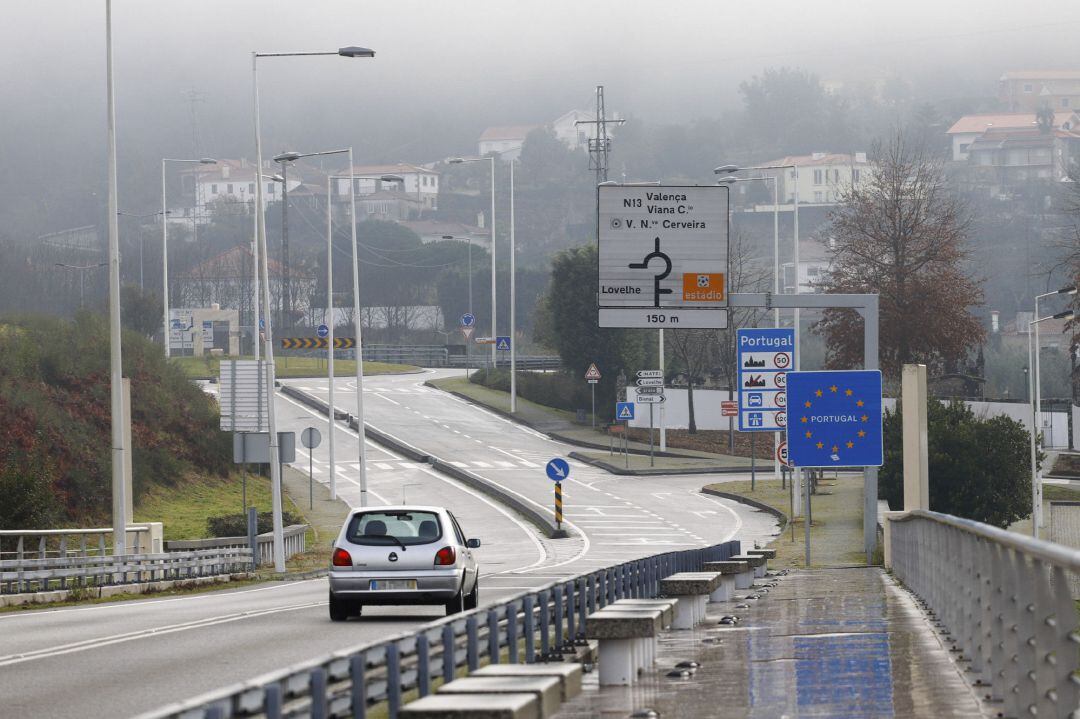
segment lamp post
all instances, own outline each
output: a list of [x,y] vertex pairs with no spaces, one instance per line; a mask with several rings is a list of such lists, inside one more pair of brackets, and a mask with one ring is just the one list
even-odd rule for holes
[[510,279],[510,413],[516,413],[516,303],[515,278],[516,252],[515,237],[515,176],[514,171],[516,160],[510,160],[510,231],[509,235],[510,245],[510,261],[509,265]]
[[80,309],[84,307],[84,279],[86,270],[96,269],[107,266],[108,262],[104,262],[87,265],[74,265],[57,262],[53,264],[58,267],[79,271],[80,287]]
[[[490,243],[489,250],[491,266],[491,321],[490,336],[494,339],[497,334],[496,290],[495,237],[495,155],[491,154],[486,158],[465,158],[459,157],[450,159],[448,164],[464,164],[486,160],[490,162],[491,196],[491,213],[489,225],[490,235]],[[493,343],[491,351],[492,368],[496,367],[497,352],[496,345]]]
[[[273,540],[275,568],[279,572],[285,572],[283,530],[281,513],[282,507],[280,467],[277,456],[279,451],[274,403],[274,387],[275,375],[272,339],[272,323],[269,315],[270,297],[268,282],[268,261],[263,208],[263,197],[262,182],[256,182],[256,226],[257,252],[262,289],[262,305],[267,308],[263,341],[266,379],[269,396],[267,417],[269,434],[273,520]],[[256,160],[256,176],[261,173],[263,164],[260,123],[257,67],[259,58],[313,56],[374,57],[374,50],[358,47],[344,47],[335,52],[320,52],[252,53],[253,107]],[[360,451],[362,457],[364,453],[363,436],[361,432]],[[362,483],[362,502],[366,495],[366,489]],[[360,363],[358,354],[358,376]],[[350,156],[350,174],[352,169]]]
[[[1037,459],[1038,448],[1041,447],[1041,440],[1037,439],[1039,419],[1041,409],[1038,404],[1038,372],[1037,367],[1038,357],[1038,349],[1033,347],[1033,339],[1039,323],[1053,319],[1071,319],[1075,313],[1070,309],[1053,315],[1034,319],[1029,322],[1028,343],[1029,366],[1035,368],[1029,374],[1025,368],[1029,385],[1029,400],[1031,404],[1031,423],[1029,428],[1032,487],[1032,536],[1038,539],[1038,531],[1042,523],[1042,484],[1041,473],[1038,468]],[[1047,293],[1054,294],[1075,292],[1075,288],[1066,288],[1063,292]]]
[[[468,268],[467,272],[468,278],[468,291],[467,312],[473,316],[473,303],[472,274],[471,252],[472,242],[472,238],[459,238],[452,235],[443,235],[442,240],[459,240],[463,239],[468,242],[467,260]],[[466,376],[468,379],[470,372],[470,338],[465,337],[466,357]]]
[[[1033,390],[1032,394],[1035,410],[1035,418],[1040,421],[1042,416],[1041,397],[1041,376],[1040,353],[1041,347],[1038,322],[1034,323],[1034,357],[1032,379]],[[1047,292],[1036,296],[1034,300],[1034,310],[1033,317],[1039,318],[1039,300],[1049,297],[1060,295],[1071,296],[1077,294],[1077,288],[1074,284],[1051,292]],[[1043,527],[1042,505],[1041,507],[1042,494],[1041,471],[1039,477],[1039,492],[1038,525]],[[1039,445],[1038,449],[1042,449],[1045,444],[1041,435],[1038,441]]]
[[[162,196],[162,217],[163,267],[163,333],[164,354],[166,358],[170,357],[170,328],[169,305],[168,266],[168,236],[167,229],[168,225],[167,218],[166,163],[203,164],[217,164],[214,158],[188,159],[163,158],[161,162]],[[197,220],[193,213],[193,229]],[[192,208],[194,214],[197,210],[197,199],[196,208]],[[196,188],[199,181],[196,177]]]
[[[327,175],[327,299],[326,322],[328,329],[328,402],[330,410],[328,418],[329,437],[328,441],[329,453],[330,493],[332,499],[337,499],[334,428],[335,419],[334,415],[335,399],[334,345],[333,286],[332,256],[333,252],[332,236],[332,182],[341,176]],[[358,370],[357,376],[358,410],[358,431],[360,439],[360,470],[362,493],[362,501],[366,501],[366,460],[364,447],[365,435],[363,426],[362,397],[362,373]],[[292,152],[281,153],[272,159],[282,165],[283,172],[288,164],[302,158],[308,157],[347,154],[349,159],[350,174],[352,171],[352,148],[304,153]],[[359,331],[357,331],[357,364],[360,365],[362,352]],[[353,244],[356,245],[355,218],[351,217]],[[347,176],[350,180],[350,195],[352,195],[351,174]],[[359,327],[359,312],[357,311],[357,327]],[[282,270],[287,273],[287,266]]]

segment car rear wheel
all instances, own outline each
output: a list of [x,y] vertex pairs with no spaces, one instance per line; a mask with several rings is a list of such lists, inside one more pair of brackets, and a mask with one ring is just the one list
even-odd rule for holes
[[347,620],[351,608],[346,601],[335,596],[334,592],[329,592],[329,616],[332,621],[338,622]]
[[445,604],[446,615],[448,616],[459,613],[466,608],[465,603],[466,599],[463,593],[463,587],[452,599]]
[[474,581],[474,586],[470,592],[465,598],[464,603],[464,609],[469,610],[476,609],[478,605],[479,582],[478,578]]

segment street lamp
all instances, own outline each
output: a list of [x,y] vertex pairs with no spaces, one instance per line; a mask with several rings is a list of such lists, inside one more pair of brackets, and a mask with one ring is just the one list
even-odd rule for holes
[[100,268],[105,266],[109,263],[104,262],[87,265],[74,265],[57,262],[53,264],[58,267],[79,271],[80,285],[80,309],[84,307],[84,285],[85,271],[87,270]]
[[[270,394],[267,413],[271,462],[272,505],[273,511],[273,540],[275,567],[277,572],[285,572],[283,531],[281,514],[282,508],[280,466],[277,460],[278,446],[277,427],[274,404],[274,389],[275,373],[272,340],[272,323],[269,315],[270,297],[268,282],[268,262],[263,209],[263,197],[262,182],[256,182],[256,225],[257,253],[262,284],[263,306],[268,308],[263,339],[266,368],[266,385]],[[261,173],[263,164],[260,121],[257,67],[259,58],[276,57],[325,56],[337,55],[354,58],[374,58],[374,51],[363,47],[350,46],[341,48],[334,52],[320,52],[252,53],[253,106],[256,161],[256,175]],[[361,487],[361,505],[366,504],[366,487]],[[117,317],[117,335],[119,332],[119,317]],[[361,438],[361,453],[364,444]],[[119,407],[119,400],[114,403]]]
[[510,245],[510,350],[510,413],[516,413],[516,302],[515,277],[516,254],[515,237],[515,178],[514,170],[517,159],[511,159],[509,163],[510,167],[510,231],[509,235]]
[[[1044,321],[1054,319],[1072,319],[1075,312],[1070,309],[1053,315],[1034,319],[1029,322],[1028,343],[1029,366],[1035,368],[1031,373],[1027,373],[1027,366],[1025,370],[1029,381],[1029,398],[1031,403],[1030,450],[1032,485],[1032,536],[1038,539],[1038,530],[1042,523],[1042,477],[1037,465],[1037,442],[1041,448],[1041,440],[1037,440],[1038,420],[1041,414],[1041,408],[1038,403],[1038,349],[1033,347],[1033,335],[1037,332],[1038,324]],[[1045,295],[1075,293],[1076,287],[1071,287]]]
[[361,495],[361,506],[366,506],[367,475],[366,470],[366,439],[364,426],[361,316],[359,306],[359,289],[355,202],[355,194],[353,190],[353,151],[351,147],[343,149],[303,153],[293,151],[280,154],[273,158],[275,162],[281,163],[284,171],[286,164],[307,157],[347,154],[350,174],[343,176],[327,175],[327,281],[328,377],[330,475],[330,496],[336,500],[336,475],[334,455],[334,415],[335,399],[334,347],[333,282],[332,257],[333,253],[332,234],[332,184],[335,179],[349,179],[350,209],[350,220],[353,256],[354,327],[356,342],[356,392],[359,444],[359,464]]
[[[139,286],[140,290],[144,290],[144,246],[145,244],[142,231],[142,227],[140,224],[139,240],[138,238],[139,248]],[[142,219],[168,215],[168,210],[142,214],[118,211],[118,215],[131,218]]]
[[[452,235],[442,235],[443,240],[464,240],[468,242],[467,260],[468,266],[467,277],[468,275],[468,295],[467,310],[470,315],[473,315],[473,310],[472,267],[471,258],[472,238],[459,238]],[[465,337],[466,355],[466,377],[469,378],[470,368],[470,346],[469,337]]]
[[[495,237],[495,155],[491,154],[486,158],[468,158],[458,157],[449,159],[449,164],[465,164],[487,160],[490,164],[491,192],[491,213],[489,225],[490,239],[489,251],[491,266],[491,323],[490,335],[493,341],[497,334],[496,290]],[[492,367],[496,367],[497,350],[496,345],[492,344],[491,355]]]
[[[168,212],[166,186],[166,163],[202,164],[204,165],[217,164],[217,160],[207,157],[199,159],[187,159],[163,158],[161,162],[162,194],[162,206],[163,220],[162,224],[163,258],[163,333],[164,356],[168,359],[170,355],[170,325],[168,271],[168,255],[167,216]],[[194,214],[197,210],[198,200],[196,195],[196,206],[193,210]],[[194,229],[197,219],[193,214],[193,227]],[[196,178],[196,188],[198,185],[198,178]]]

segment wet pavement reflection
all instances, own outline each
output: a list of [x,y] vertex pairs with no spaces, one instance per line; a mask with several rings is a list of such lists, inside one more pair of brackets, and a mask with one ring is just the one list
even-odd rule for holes
[[[802,571],[756,580],[754,590],[739,590],[734,601],[708,605],[708,619],[694,630],[665,632],[661,638],[655,668],[641,675],[635,687],[598,687],[596,671],[586,676],[585,692],[555,715],[561,719],[644,716],[651,709],[660,717],[746,717],[776,719],[782,717],[902,718],[917,717],[994,717],[995,711],[981,702],[911,596],[879,568],[846,568]],[[668,676],[680,662],[696,661],[702,666]],[[721,616],[738,616],[736,624],[720,624]]]

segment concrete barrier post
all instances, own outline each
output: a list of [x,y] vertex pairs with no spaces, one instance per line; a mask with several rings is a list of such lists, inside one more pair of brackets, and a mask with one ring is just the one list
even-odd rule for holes
[[929,510],[927,408],[926,366],[921,364],[905,364],[902,369],[902,396],[901,401],[903,424],[903,449],[904,511],[910,511],[918,509]]

